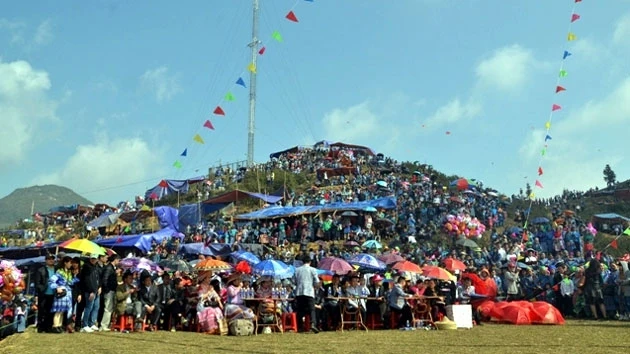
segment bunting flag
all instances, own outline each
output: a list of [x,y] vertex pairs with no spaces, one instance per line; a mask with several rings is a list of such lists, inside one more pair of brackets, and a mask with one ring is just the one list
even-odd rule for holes
[[[531,194],[530,192],[529,199],[533,201],[535,198],[535,193],[532,192]],[[527,221],[526,222],[527,224]]]
[[630,227],[629,227],[622,233],[625,235],[626,235],[630,236]]
[[204,124],[202,125],[206,128],[213,130],[215,129],[210,120],[206,120]]
[[617,239],[615,239],[610,243],[610,247],[612,247],[614,249],[618,249]]
[[[563,109],[561,103],[553,103],[547,120],[545,123],[545,136],[543,145],[540,151],[541,153],[537,169],[537,174],[540,179],[535,179],[535,187],[543,189],[544,161],[543,161],[548,151],[548,141],[552,140],[550,133],[554,116],[556,112]],[[565,66],[568,57],[573,56],[570,51],[566,49],[562,51],[562,58],[555,86],[555,93],[557,94],[561,92],[567,91],[566,87],[562,84],[563,78],[569,76]],[[571,12],[570,21],[567,36],[567,42],[571,42],[577,40],[577,36],[573,30],[573,23],[574,23],[582,18],[575,10],[577,5],[573,5],[573,8]],[[531,210],[534,198],[534,194],[532,192],[529,196],[530,202],[529,209]],[[525,229],[528,224],[529,214],[528,214],[524,221]],[[574,3],[578,4],[582,0],[575,0]],[[628,235],[630,235],[630,227],[628,230]],[[616,247],[616,242],[614,246]]]
[[225,113],[223,109],[219,106],[217,106],[213,112],[213,114],[218,115],[225,116]]
[[[226,112],[221,105],[225,106],[225,102],[234,102],[239,94],[233,87],[226,91],[225,94],[212,112],[215,115],[226,116]],[[204,140],[200,132],[204,128],[211,130],[215,130],[215,127],[209,119],[206,119],[203,124],[203,128],[198,128],[198,133],[194,134],[193,139],[196,142],[200,144],[205,144]],[[286,20],[296,23],[300,22],[294,9],[295,4],[284,16]],[[284,40],[282,35],[278,30],[274,30],[271,34],[271,39],[281,44]],[[252,60],[246,67],[249,72],[253,74],[257,74],[258,68],[256,64],[256,60]],[[262,40],[260,46],[257,50],[258,55],[260,56],[264,55],[269,47],[269,43],[262,44]],[[232,86],[240,86],[243,88],[247,88],[246,82],[240,75]],[[181,160],[176,160],[173,165],[176,168],[182,168]],[[188,154],[188,148],[185,148],[179,157],[186,157]],[[194,154],[194,150],[191,150],[191,158]],[[304,0],[307,2],[314,2],[314,0]]]
[[299,22],[294,12],[293,11],[289,11],[285,17],[290,21],[295,22]]
[[276,40],[278,42],[283,42],[283,38],[279,31],[278,32],[277,30],[272,33],[272,38]]
[[205,144],[205,143],[202,137],[198,134],[196,134],[193,138],[194,141],[200,144]]

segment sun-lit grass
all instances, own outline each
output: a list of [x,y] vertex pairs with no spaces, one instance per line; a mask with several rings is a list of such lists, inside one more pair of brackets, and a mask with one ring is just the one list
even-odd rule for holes
[[38,334],[30,330],[26,333],[10,337],[0,343],[0,353],[114,353],[302,353],[417,353],[422,352],[467,354],[514,353],[623,353],[630,347],[630,323],[614,322],[570,321],[564,326],[519,326],[487,324],[470,330],[444,331],[371,331],[367,333],[355,331],[300,334],[295,333],[263,335],[252,337],[223,337],[185,332],[134,333],[130,334],[112,333]]

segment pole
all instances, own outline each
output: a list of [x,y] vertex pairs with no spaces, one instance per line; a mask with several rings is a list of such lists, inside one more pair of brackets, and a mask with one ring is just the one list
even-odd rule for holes
[[249,109],[248,134],[247,167],[252,167],[254,162],[255,122],[256,98],[256,79],[258,47],[260,42],[258,37],[259,0],[253,0],[253,10],[252,33],[252,41],[249,45],[251,49],[252,61],[253,66],[256,70],[250,70],[250,86]]

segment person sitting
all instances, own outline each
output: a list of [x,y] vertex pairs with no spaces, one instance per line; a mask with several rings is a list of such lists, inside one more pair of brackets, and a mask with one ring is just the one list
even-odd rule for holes
[[361,311],[362,318],[366,319],[366,310],[365,299],[362,299],[363,295],[362,291],[362,287],[359,280],[361,278],[357,275],[355,275],[350,277],[350,282],[345,290],[345,294],[349,299],[346,303],[346,308],[350,311],[354,312],[357,310]]
[[407,302],[411,295],[407,294],[404,290],[407,284],[407,280],[404,276],[399,276],[394,287],[390,292],[388,301],[390,310],[394,314],[400,315],[398,322],[398,328],[404,328],[411,322],[412,318],[412,312],[411,308]]
[[141,273],[140,280],[141,286],[139,287],[138,294],[139,300],[142,302],[144,310],[151,324],[150,329],[154,331],[157,330],[157,325],[159,321],[161,311],[160,304],[160,296],[157,286],[153,285],[153,280],[150,274],[146,271]]
[[324,326],[324,330],[328,330],[328,318],[330,319],[331,325],[333,329],[337,329],[339,325],[340,321],[340,311],[338,298],[342,296],[342,289],[340,285],[340,276],[336,274],[332,276],[332,282],[324,286],[326,297],[324,304],[325,312],[324,310],[324,315],[327,318],[322,320]]
[[123,274],[123,283],[117,286],[115,297],[116,297],[116,312],[118,316],[130,315],[134,317],[136,324],[135,328],[140,329],[143,319],[143,309],[141,301],[139,301],[136,287],[133,285],[134,275],[132,272],[128,271]]
[[211,272],[207,271],[200,273],[197,280],[199,284],[198,291],[197,314],[201,331],[211,334],[217,334],[220,330],[220,322],[223,321],[223,307],[220,296],[214,287],[210,284],[211,280]]
[[373,313],[378,317],[386,328],[389,324],[384,320],[387,308],[387,304],[385,296],[386,292],[382,282],[383,280],[382,276],[376,274],[371,279],[371,284],[369,287],[369,296],[377,300],[367,300],[367,313]]
[[252,310],[244,305],[244,301],[241,297],[242,281],[242,275],[238,273],[233,273],[227,280],[227,301],[225,305],[225,318],[230,322],[234,320],[240,319],[255,320],[255,315]]

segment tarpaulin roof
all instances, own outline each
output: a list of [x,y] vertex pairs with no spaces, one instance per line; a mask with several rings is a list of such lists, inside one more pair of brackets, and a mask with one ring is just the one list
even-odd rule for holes
[[150,189],[145,192],[145,200],[159,200],[166,196],[170,194],[178,193],[184,194],[188,192],[190,185],[196,183],[201,182],[205,180],[205,176],[201,176],[183,180],[162,180],[154,187]]
[[106,238],[95,241],[99,245],[110,248],[115,247],[134,247],[145,253],[151,250],[152,241],[159,243],[165,238],[176,237],[183,240],[184,235],[172,229],[168,228],[167,229],[163,229],[153,233],[147,234],[125,236]]
[[93,228],[106,227],[115,224],[118,219],[120,215],[120,213],[105,212],[102,215],[88,223],[87,226],[89,228]]
[[[230,203],[218,204],[203,204],[199,205],[196,203],[191,204],[186,204],[179,207],[179,220],[180,230],[185,229],[187,225],[195,226],[199,224],[201,218],[209,214],[227,207]],[[202,209],[200,214],[199,209]]]
[[602,214],[598,214],[594,215],[594,218],[609,220],[619,220],[630,221],[630,218],[625,217],[621,215],[614,213],[604,213]]
[[287,217],[306,214],[312,214],[320,212],[328,212],[350,210],[362,211],[368,207],[388,209],[392,209],[396,208],[396,197],[386,197],[368,201],[348,203],[334,203],[319,205],[288,207],[271,207],[245,214],[242,214],[235,217],[236,219],[245,220],[267,219],[276,218]]
[[250,192],[237,190],[233,190],[213,198],[211,198],[202,202],[204,204],[219,204],[232,203],[241,200],[249,198],[254,198],[262,200],[267,203],[274,204],[283,199],[283,196],[276,196]]
[[182,244],[179,252],[182,254],[196,255],[217,256],[225,256],[229,255],[232,251],[230,245],[226,244],[215,243],[211,243],[207,246],[202,242],[197,243],[190,243]]
[[364,151],[370,155],[375,155],[374,151],[371,148],[363,146],[358,145],[348,144],[341,142],[335,142],[337,143],[330,144],[328,145],[332,148],[338,147],[339,148],[345,148],[353,150],[360,150]]

